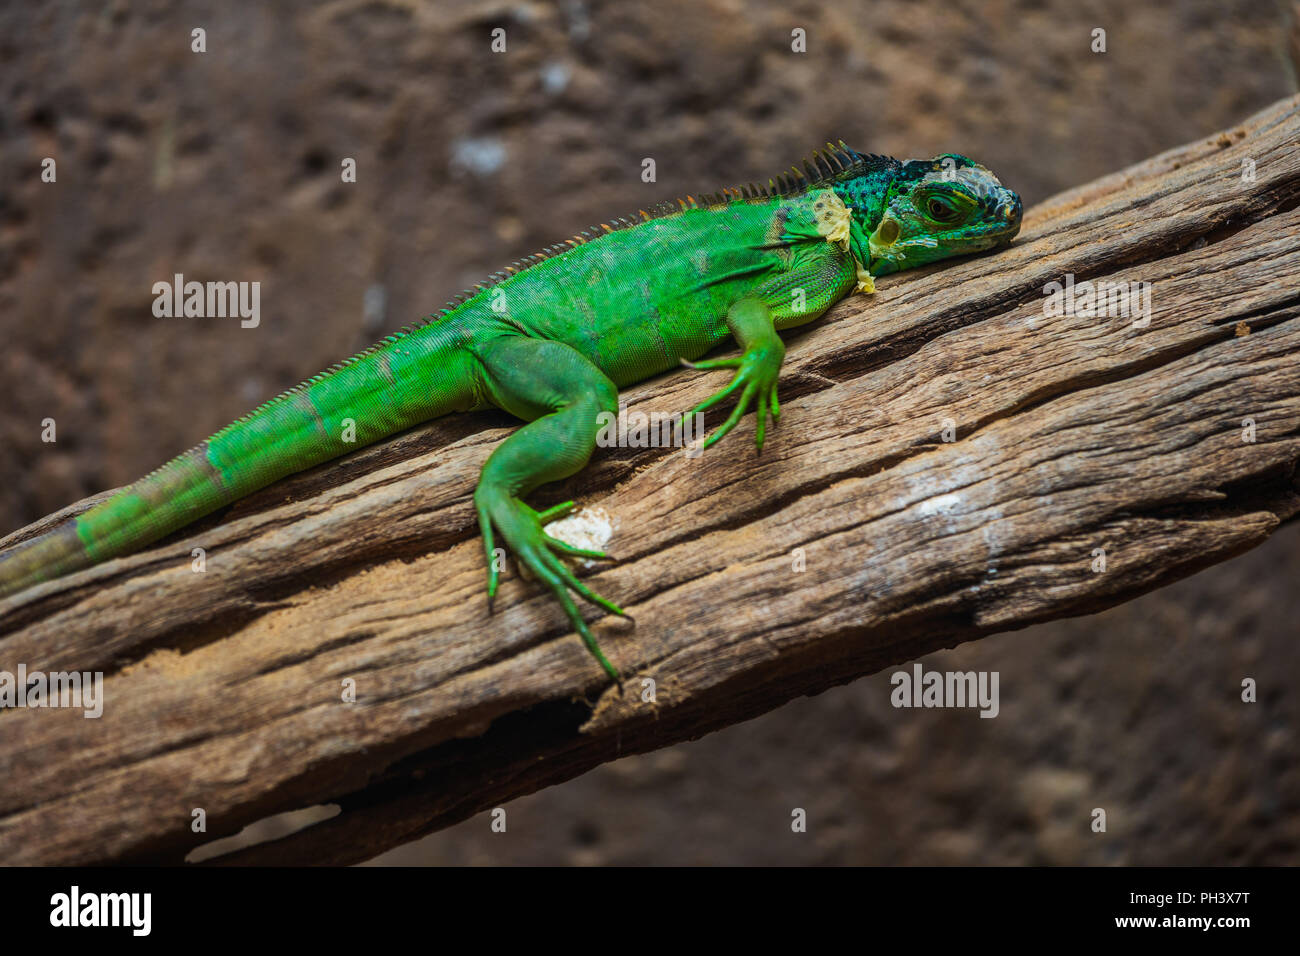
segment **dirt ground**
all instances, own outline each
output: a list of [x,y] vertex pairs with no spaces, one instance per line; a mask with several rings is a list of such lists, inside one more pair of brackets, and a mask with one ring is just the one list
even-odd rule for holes
[[[995,169],[1028,203],[1229,125],[1295,90],[1300,41],[1293,4],[1253,0],[1135,5],[1126,0],[802,2],[720,0],[532,3],[355,1],[219,4],[118,1],[99,4],[12,4],[0,11],[0,448],[0,523],[6,532],[78,498],[134,479],[276,393],[440,305],[462,287],[543,246],[657,200],[770,176],[829,139],[902,157],[961,151]],[[620,761],[508,806],[508,833],[493,834],[483,816],[379,858],[390,863],[1295,863],[1300,857],[1300,781],[1296,703],[1284,678],[1299,672],[1300,532],[1288,527],[1257,551],[1103,614],[1002,635],[925,659],[926,668],[1000,671],[1003,713],[991,721],[967,712],[892,709],[886,672],[691,743]],[[152,287],[179,272],[188,279],[260,281],[262,320],[155,318]],[[1260,680],[1258,703],[1239,701],[1244,676]],[[808,833],[790,833],[791,808],[808,810]],[[1107,808],[1108,833],[1090,832],[1091,808]],[[356,160],[357,182],[339,181],[344,159]],[[42,443],[43,420],[55,419],[58,442]],[[57,182],[41,182],[44,159],[56,160]],[[206,53],[191,51],[193,29],[205,30]],[[655,159],[656,182],[642,182],[643,159]],[[505,52],[490,50],[494,28],[505,30]],[[806,37],[806,53],[791,50],[794,30]]]

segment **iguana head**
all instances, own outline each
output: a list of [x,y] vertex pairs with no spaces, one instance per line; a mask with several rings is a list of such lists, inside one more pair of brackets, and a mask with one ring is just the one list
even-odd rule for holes
[[902,164],[889,187],[883,212],[868,239],[871,275],[880,276],[954,256],[984,251],[1009,243],[1019,230],[1022,208],[1020,196],[1003,186],[990,170],[959,154],[943,154],[931,160],[914,160]]

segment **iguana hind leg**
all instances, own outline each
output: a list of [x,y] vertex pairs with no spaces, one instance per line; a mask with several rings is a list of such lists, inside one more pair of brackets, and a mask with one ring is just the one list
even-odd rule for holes
[[559,553],[595,559],[608,559],[604,553],[576,548],[545,533],[542,525],[571,511],[572,502],[539,513],[521,500],[539,485],[571,476],[588,463],[600,428],[599,413],[617,411],[617,387],[599,368],[567,344],[506,335],[475,347],[485,393],[494,405],[528,422],[497,448],[484,465],[474,497],[488,562],[488,594],[490,603],[499,584],[493,531],[499,532],[519,563],[525,565],[555,596],[588,649],[616,682],[618,672],[603,655],[576,605],[570,590],[612,613],[627,616],[622,609],[582,584],[559,557]]

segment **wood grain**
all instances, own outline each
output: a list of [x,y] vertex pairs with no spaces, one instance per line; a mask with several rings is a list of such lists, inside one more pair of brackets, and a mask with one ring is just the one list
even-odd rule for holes
[[[781,421],[760,456],[752,446],[753,419],[698,459],[673,449],[601,449],[587,472],[536,497],[539,505],[575,497],[614,516],[616,566],[586,573],[590,583],[634,613],[637,626],[591,614],[598,640],[628,679],[622,691],[608,684],[548,596],[511,573],[490,616],[470,497],[479,466],[510,428],[504,417],[470,416],[436,422],[274,486],[159,546],[0,601],[0,669],[104,671],[106,711],[98,720],[61,708],[0,711],[0,862],[15,863],[180,862],[194,848],[276,812],[337,803],[339,815],[280,839],[216,857],[215,863],[352,863],[619,756],[690,739],[848,680],[973,638],[1108,607],[1257,545],[1300,509],[1295,473],[1300,450],[1300,123],[1294,97],[1217,136],[1169,152],[1029,210],[1021,238],[1006,252],[883,279],[874,298],[855,297],[788,342]],[[1064,276],[1152,283],[1150,325],[1119,318],[1044,317],[1043,286]],[[681,372],[627,391],[630,409],[675,412],[704,399],[726,376]],[[191,571],[191,548],[207,549],[207,571]],[[190,832],[194,808],[207,812],[207,833]],[[2,548],[44,527],[49,518],[0,542]],[[356,681],[357,702],[340,699],[346,679]],[[655,700],[643,701],[643,680],[654,679]]]

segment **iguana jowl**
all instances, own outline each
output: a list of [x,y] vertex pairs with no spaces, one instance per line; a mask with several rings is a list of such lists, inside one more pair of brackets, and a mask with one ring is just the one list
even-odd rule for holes
[[[600,412],[616,412],[618,389],[702,356],[732,336],[741,355],[693,364],[696,369],[734,368],[732,382],[693,411],[736,397],[733,413],[703,442],[706,448],[731,430],[751,407],[757,412],[755,443],[762,448],[769,417],[778,418],[777,381],[785,350],[778,332],[812,321],[853,290],[873,291],[872,278],[952,256],[982,251],[1010,242],[1019,229],[1022,202],[985,167],[955,153],[909,163],[855,152],[840,142],[769,183],[661,205],[633,220],[617,220],[515,264],[416,327],[407,328],[273,399],[102,503],[0,556],[0,597],[141,548],[207,514],[275,481],[437,416],[496,406],[527,422],[490,454],[473,497],[488,558],[488,599],[496,592],[495,534],[555,596],[593,656],[617,679],[577,608],[571,591],[617,615],[625,612],[578,580],[559,555],[605,558],[548,536],[542,526],[573,509],[572,502],[539,513],[522,500],[539,485],[571,476],[586,464],[595,446]],[[354,442],[344,442],[346,418],[355,422]]]

